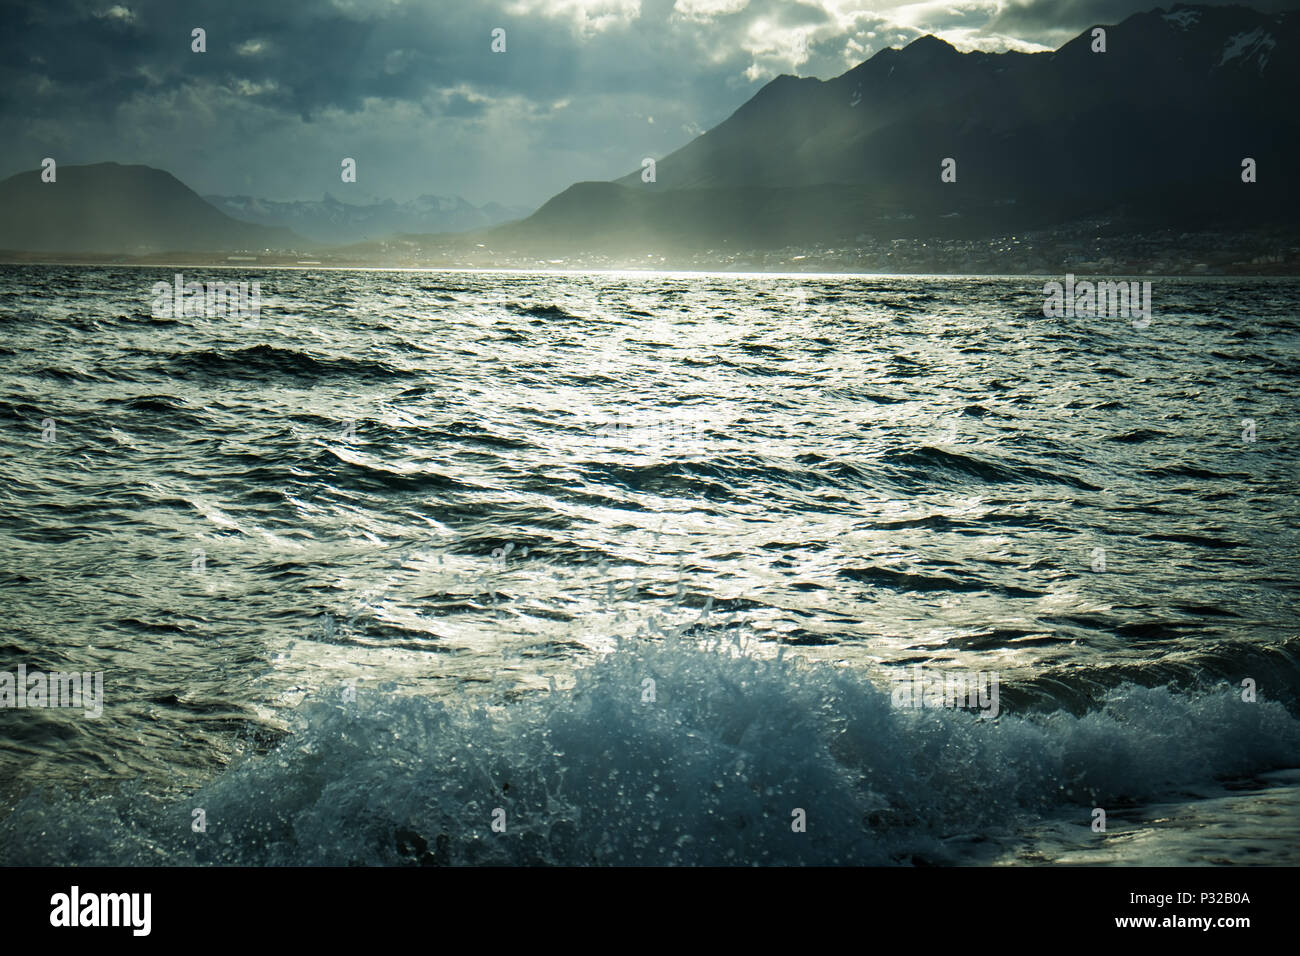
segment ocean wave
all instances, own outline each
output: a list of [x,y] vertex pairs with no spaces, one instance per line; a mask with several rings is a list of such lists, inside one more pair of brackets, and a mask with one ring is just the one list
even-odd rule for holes
[[174,367],[204,375],[257,379],[269,374],[293,378],[317,379],[334,376],[372,378],[387,378],[403,376],[404,372],[386,363],[345,358],[330,358],[314,356],[304,351],[261,344],[232,351],[210,349],[186,352],[172,358],[171,363]]
[[[901,862],[969,859],[952,834],[988,834],[1048,807],[1079,820],[1090,785],[1101,802],[1292,759],[1293,715],[1300,715],[1300,651],[1294,641],[1296,517],[1290,426],[1297,410],[1296,282],[1170,282],[1150,330],[1023,319],[1041,304],[1041,281],[453,274],[278,270],[274,321],[258,329],[199,322],[149,329],[144,291],[172,270],[11,269],[0,293],[3,327],[11,384],[0,399],[0,528],[12,571],[3,575],[8,661],[106,669],[106,719],[11,710],[0,736],[0,818],[28,797],[0,831],[0,860],[115,862]],[[913,665],[1001,670],[1003,715],[993,722],[956,712],[897,713],[871,682]],[[615,632],[631,634],[653,613],[694,618],[707,606],[763,641],[757,652],[836,662],[828,670],[632,642],[605,657]],[[318,695],[352,672],[399,684],[390,694],[363,679],[356,704]],[[1242,679],[1255,679],[1266,705],[1240,704]],[[809,810],[808,834],[788,836],[791,808]],[[210,811],[206,836],[188,829],[195,805]],[[1286,839],[1255,822],[1251,834],[1273,847]],[[494,807],[510,816],[505,835],[488,828]],[[639,700],[644,676],[659,684],[654,705]],[[548,677],[569,681],[578,686],[538,695]],[[786,308],[796,285],[813,308]]]
[[[1153,798],[1185,786],[1300,764],[1300,722],[1276,702],[1245,703],[1233,688],[1116,687],[1086,713],[1003,714],[994,721],[961,710],[896,708],[888,691],[845,668],[749,654],[719,638],[710,647],[683,640],[627,641],[577,673],[574,685],[492,706],[445,703],[358,686],[354,700],[341,690],[300,707],[291,733],[274,749],[250,754],[192,793],[160,799],[125,789],[86,798],[32,792],[0,825],[0,863],[280,865],[284,864],[892,864],[962,862],[973,834],[1006,834],[1073,807],[1085,822],[1093,809]],[[206,833],[190,829],[194,808],[205,811]],[[806,833],[792,825],[803,814]]]
[[899,466],[910,477],[919,477],[930,480],[942,473],[968,478],[977,478],[986,483],[1010,482],[1032,484],[1057,484],[1090,491],[1101,491],[1100,487],[1079,477],[1059,471],[1051,471],[1011,461],[1000,461],[970,453],[961,453],[927,445],[888,453],[884,456],[886,461]]
[[534,303],[526,304],[511,302],[506,305],[507,309],[516,314],[537,318],[556,319],[579,319],[580,317],[557,305],[551,304],[538,304]]

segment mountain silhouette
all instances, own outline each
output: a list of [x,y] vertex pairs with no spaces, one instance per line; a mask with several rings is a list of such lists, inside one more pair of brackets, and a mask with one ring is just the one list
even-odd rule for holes
[[0,249],[35,252],[144,254],[174,251],[251,251],[269,248],[304,247],[304,241],[288,229],[267,227],[238,221],[220,212],[169,173],[142,165],[123,165],[111,162],[89,165],[58,165],[55,182],[43,182],[40,169],[22,172],[0,182]]
[[215,207],[236,219],[271,226],[282,226],[320,243],[343,244],[404,234],[427,234],[476,230],[523,218],[531,212],[531,207],[510,207],[493,202],[477,207],[462,198],[425,195],[403,203],[388,200],[359,203],[344,202],[327,193],[320,201],[275,201],[244,196],[207,195],[203,197]]
[[[935,36],[923,36],[902,49],[886,49],[833,80],[778,76],[722,123],[656,163],[655,182],[644,182],[640,169],[612,183],[578,183],[551,200],[526,221],[497,230],[508,239],[634,247],[645,242],[775,244],[838,240],[861,234],[904,236],[980,236],[1103,215],[1139,226],[1247,227],[1295,220],[1300,193],[1289,165],[1300,147],[1298,13],[1266,14],[1243,7],[1181,6],[1133,15],[1105,30],[1103,53],[1091,28],[1051,53],[962,53]],[[1257,182],[1242,182],[1243,159],[1255,160]],[[955,182],[941,181],[941,162],[954,159]]]

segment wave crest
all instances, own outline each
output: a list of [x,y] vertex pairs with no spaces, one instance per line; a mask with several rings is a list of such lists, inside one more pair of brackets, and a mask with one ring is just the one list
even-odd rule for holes
[[[971,834],[1007,834],[1043,812],[1077,805],[1083,821],[1092,807],[1148,798],[1184,784],[1298,764],[1300,725],[1278,702],[1243,703],[1231,686],[1188,693],[1126,685],[1109,692],[1098,708],[1080,716],[1063,711],[982,719],[968,711],[895,709],[887,692],[845,668],[748,655],[732,645],[630,641],[577,672],[574,686],[491,706],[448,704],[359,686],[352,702],[343,692],[307,703],[295,714],[296,729],[270,752],[247,756],[185,799],[158,800],[125,790],[79,803],[66,796],[29,795],[0,826],[0,859],[7,863],[170,864],[868,864],[954,861]],[[205,809],[208,832],[191,831],[191,811]],[[791,828],[796,810],[806,813],[806,833]],[[496,809],[504,810],[505,833],[492,830]]]

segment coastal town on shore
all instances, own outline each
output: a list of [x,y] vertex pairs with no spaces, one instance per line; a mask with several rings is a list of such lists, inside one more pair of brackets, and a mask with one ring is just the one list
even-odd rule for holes
[[1300,236],[1290,232],[1232,234],[1167,230],[1108,235],[1103,222],[990,238],[884,238],[863,234],[848,242],[776,248],[746,248],[728,243],[667,251],[589,250],[542,252],[504,247],[492,242],[490,235],[449,234],[400,236],[353,246],[320,249],[242,249],[224,253],[139,250],[137,254],[101,255],[0,252],[0,261],[137,265],[195,265],[232,267],[513,269],[520,270],[617,270],[788,273],[1019,275],[1097,274],[1121,275],[1300,275]]

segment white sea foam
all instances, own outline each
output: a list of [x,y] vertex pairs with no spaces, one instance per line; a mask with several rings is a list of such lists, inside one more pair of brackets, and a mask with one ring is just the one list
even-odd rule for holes
[[[1156,797],[1180,786],[1300,764],[1300,723],[1277,702],[1244,703],[1229,686],[1189,694],[1130,685],[1114,690],[1092,713],[1004,714],[994,722],[957,709],[894,709],[887,691],[845,668],[741,655],[734,649],[667,640],[628,642],[577,673],[574,687],[491,708],[451,705],[364,689],[307,703],[297,712],[298,727],[275,751],[248,757],[185,799],[164,802],[121,792],[85,803],[30,795],[0,827],[3,862],[308,864],[521,863],[853,864],[964,860],[974,843],[1005,836],[1074,805],[1082,811]],[[193,807],[205,808],[206,833],[189,828]],[[806,813],[806,833],[791,827],[797,809]],[[492,830],[496,809],[504,810],[505,833]]]

